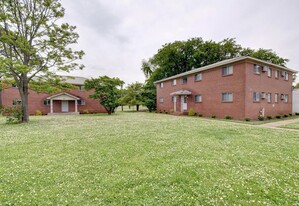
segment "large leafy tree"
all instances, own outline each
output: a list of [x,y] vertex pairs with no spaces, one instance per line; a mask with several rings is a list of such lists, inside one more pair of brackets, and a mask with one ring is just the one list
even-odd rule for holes
[[109,115],[111,115],[119,105],[119,100],[121,96],[121,89],[124,83],[123,81],[118,78],[111,78],[107,76],[100,76],[99,78],[95,78],[88,80],[85,81],[84,89],[89,90],[94,90],[94,94],[90,95],[90,98],[97,99],[99,99],[100,103],[106,110]]
[[123,95],[120,99],[119,102],[121,105],[125,105],[134,106],[136,105],[136,110],[139,111],[139,107],[140,105],[144,105],[144,99],[142,95],[143,93],[143,84],[138,82],[130,84],[129,84],[126,89]]
[[242,46],[236,43],[235,39],[231,38],[225,39],[219,42],[211,41],[205,41],[201,38],[192,38],[185,41],[177,41],[163,45],[154,56],[142,61],[141,69],[145,75],[147,79],[146,83],[144,87],[146,92],[144,96],[147,107],[154,109],[156,104],[156,89],[154,85],[155,81],[188,71],[194,68],[198,68],[224,60],[240,56],[250,56],[284,66],[289,59],[279,57],[273,50],[261,49],[255,50],[248,48],[242,48]]
[[0,60],[2,63],[0,70],[6,79],[13,79],[18,88],[22,102],[22,108],[23,114],[22,121],[26,123],[29,119],[28,108],[28,90],[32,81],[34,81],[36,76],[39,76],[39,83],[46,82],[53,78],[57,79],[56,71],[69,71],[78,68],[83,68],[83,66],[76,63],[74,60],[81,59],[84,53],[83,51],[75,51],[69,46],[76,43],[79,36],[75,31],[75,27],[65,23],[58,23],[58,20],[64,17],[65,11],[59,0],[2,0],[0,3]]

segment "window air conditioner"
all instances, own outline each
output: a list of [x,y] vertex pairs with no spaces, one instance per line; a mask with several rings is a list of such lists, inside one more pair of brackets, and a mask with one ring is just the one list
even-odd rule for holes
[[266,98],[266,93],[264,92],[261,93],[261,98],[264,99]]
[[262,68],[262,72],[267,72],[269,68],[268,66],[263,66]]
[[281,100],[284,100],[285,98],[284,94],[281,94]]

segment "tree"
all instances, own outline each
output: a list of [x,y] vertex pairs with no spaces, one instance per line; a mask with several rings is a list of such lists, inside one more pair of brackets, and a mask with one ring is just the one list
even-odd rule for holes
[[32,0],[28,1],[22,0],[2,0],[0,3],[0,61],[2,65],[0,70],[5,78],[13,79],[18,88],[22,102],[22,112],[23,110],[22,122],[29,122],[28,103],[28,90],[31,84],[37,75],[44,80],[39,82],[46,82],[54,78],[58,79],[56,71],[68,71],[78,68],[82,69],[83,65],[76,64],[74,60],[81,59],[84,54],[84,51],[73,51],[69,45],[77,43],[78,35],[75,31],[75,27],[65,23],[57,24],[58,20],[64,16],[64,9],[59,0]]
[[85,83],[84,87],[86,90],[90,90],[94,89],[94,94],[90,95],[90,98],[97,99],[99,99],[100,103],[106,110],[109,115],[111,115],[119,105],[118,101],[121,96],[121,89],[120,89],[124,83],[123,81],[118,78],[111,78],[107,76],[100,76],[99,78],[89,79],[91,80],[86,80]]
[[295,88],[298,88],[299,90],[299,84],[298,82],[295,86]]
[[125,91],[123,96],[120,98],[119,103],[123,105],[127,105],[132,106],[136,105],[136,110],[139,111],[139,107],[140,105],[144,105],[144,102],[142,94],[143,92],[143,84],[138,82],[134,83],[133,83],[129,85],[128,85]]

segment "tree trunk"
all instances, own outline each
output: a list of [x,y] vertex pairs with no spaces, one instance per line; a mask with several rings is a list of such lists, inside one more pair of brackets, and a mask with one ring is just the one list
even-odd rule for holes
[[139,111],[139,106],[141,105],[137,104],[136,107],[136,111]]
[[24,123],[29,121],[29,117],[28,104],[28,82],[26,77],[23,77],[22,81],[24,82],[20,83],[23,85],[19,85],[19,91],[22,102],[21,101],[22,113],[23,113],[22,116],[22,120],[20,120]]
[[123,105],[121,105],[121,109],[123,112]]

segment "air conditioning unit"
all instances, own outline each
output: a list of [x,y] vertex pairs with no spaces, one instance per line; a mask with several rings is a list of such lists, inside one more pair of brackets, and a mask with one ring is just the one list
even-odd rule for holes
[[285,95],[283,94],[281,94],[281,100],[284,100],[285,99]]
[[269,66],[262,66],[262,72],[267,72],[269,68]]
[[266,98],[266,93],[264,92],[261,93],[261,98],[264,99]]

